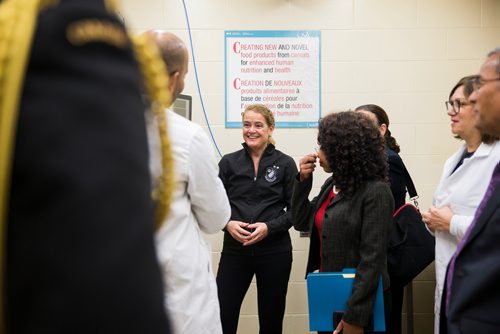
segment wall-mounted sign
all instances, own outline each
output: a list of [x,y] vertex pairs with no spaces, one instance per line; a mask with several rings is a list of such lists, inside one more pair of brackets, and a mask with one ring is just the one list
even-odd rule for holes
[[321,115],[321,86],[320,31],[225,31],[225,124],[227,128],[241,127],[241,114],[245,107],[251,104],[258,103],[267,105],[274,114],[277,127],[288,128],[298,128],[317,127],[318,121]]

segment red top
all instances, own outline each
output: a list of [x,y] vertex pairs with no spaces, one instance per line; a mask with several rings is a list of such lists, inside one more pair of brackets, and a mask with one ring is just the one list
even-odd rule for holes
[[332,189],[327,198],[321,205],[317,211],[315,215],[315,219],[314,222],[319,235],[320,245],[320,256],[321,260],[320,267],[320,272],[323,271],[322,268],[322,227],[324,215],[327,207],[330,202],[335,196],[335,194],[332,187]]

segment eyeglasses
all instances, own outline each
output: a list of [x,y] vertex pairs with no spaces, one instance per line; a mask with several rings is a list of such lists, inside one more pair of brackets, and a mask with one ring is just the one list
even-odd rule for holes
[[489,82],[500,81],[500,78],[488,79],[483,79],[479,74],[471,79],[471,81],[473,88],[475,91],[479,90],[482,86]]
[[460,112],[460,108],[464,106],[470,105],[471,103],[467,101],[463,100],[455,99],[457,100],[449,101],[445,101],[446,109],[448,112],[451,108],[455,114],[458,114]]

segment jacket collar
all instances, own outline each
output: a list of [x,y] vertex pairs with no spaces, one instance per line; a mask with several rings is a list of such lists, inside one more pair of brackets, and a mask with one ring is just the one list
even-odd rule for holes
[[[464,161],[464,165],[468,164],[472,161],[478,159],[482,159],[489,156],[491,152],[496,146],[496,145],[500,145],[498,141],[492,144],[487,144],[482,142],[471,157]],[[456,165],[467,148],[464,142],[459,150],[458,150],[450,157],[449,162],[446,166],[447,166],[449,170],[448,173],[451,173],[451,171]]]
[[[274,152],[275,151],[275,147],[273,144],[269,143],[265,149],[262,155],[262,156],[270,154]],[[251,156],[251,153],[246,143],[243,142],[242,145],[245,150],[246,153],[250,156]]]
[[[332,190],[334,183],[333,177],[329,177],[325,182],[323,189],[323,191],[321,194],[319,199],[316,205],[318,209],[325,200],[326,200],[329,194]],[[328,205],[327,207],[339,201],[343,198],[343,196],[342,192],[338,192],[332,200]]]
[[478,157],[489,156],[491,152],[495,147],[497,144],[498,146],[498,141],[496,142],[491,144],[487,144],[483,142],[480,145],[476,150],[476,151],[474,154],[474,156]]

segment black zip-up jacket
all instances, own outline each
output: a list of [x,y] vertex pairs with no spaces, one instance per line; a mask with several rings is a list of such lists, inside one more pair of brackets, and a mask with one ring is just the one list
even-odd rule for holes
[[245,143],[243,143],[243,149],[223,156],[219,163],[219,175],[225,187],[231,206],[231,219],[251,223],[262,222],[266,223],[269,231],[268,236],[255,244],[248,246],[244,246],[232,237],[229,232],[225,231],[222,253],[250,255],[260,255],[290,251],[292,250],[290,236],[288,231],[292,225],[291,197],[292,197],[294,177],[298,172],[295,162],[291,157],[275,149],[274,145],[269,143],[260,160],[257,175],[255,175],[253,161]]

